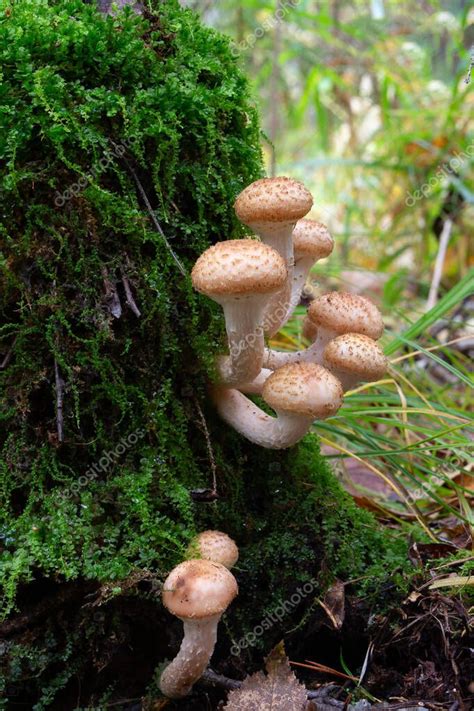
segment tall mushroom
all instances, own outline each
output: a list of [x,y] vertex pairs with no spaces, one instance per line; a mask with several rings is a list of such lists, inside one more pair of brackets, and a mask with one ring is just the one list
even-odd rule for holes
[[308,308],[307,319],[316,330],[313,344],[304,350],[291,352],[280,352],[266,349],[264,354],[263,367],[274,370],[288,363],[311,362],[322,363],[324,349],[329,341],[344,333],[356,333],[365,335],[374,340],[378,340],[382,335],[384,327],[382,317],[376,306],[368,299],[362,296],[343,292],[331,292],[315,299]]
[[298,221],[292,234],[294,250],[294,259],[295,263],[289,308],[286,317],[286,321],[290,318],[299,302],[304,287],[312,267],[321,259],[328,257],[334,248],[334,242],[326,226],[319,222],[308,219],[303,219]]
[[325,348],[323,354],[323,365],[334,374],[342,384],[344,391],[351,389],[359,382],[372,382],[381,379],[387,370],[388,362],[379,345],[369,337],[358,333],[349,333],[340,336],[330,341]]
[[342,403],[343,393],[341,385],[335,376],[323,367],[313,363],[288,364],[274,372],[266,381],[263,388],[262,396],[265,401],[276,413],[276,417],[269,416],[248,398],[236,389],[214,388],[212,392],[215,404],[222,418],[247,439],[263,447],[274,449],[284,449],[296,444],[309,430],[315,419],[324,419],[335,414]]
[[220,242],[207,249],[197,260],[192,271],[192,281],[195,288],[221,305],[224,311],[230,356],[218,359],[217,365],[223,383],[229,385],[239,385],[251,381],[259,375],[262,365],[264,346],[264,336],[263,323],[265,310],[270,296],[279,290],[287,279],[287,271],[282,257],[272,248],[258,241],[249,239],[240,239]]
[[285,319],[290,303],[294,264],[292,232],[298,220],[304,217],[312,207],[313,201],[311,194],[302,183],[286,177],[275,177],[257,180],[244,189],[236,199],[234,207],[238,219],[260,236],[263,242],[277,250],[284,260],[288,271],[288,279],[283,288],[274,295],[267,308],[265,319],[265,332],[270,336],[277,332]]
[[199,557],[208,560],[219,563],[230,569],[236,564],[239,556],[239,550],[234,540],[225,533],[217,530],[207,530],[198,534],[191,542],[188,549],[190,554],[195,558]]
[[184,634],[180,649],[177,655],[161,674],[159,685],[163,694],[171,698],[181,698],[189,694],[194,683],[201,677],[209,662],[216,643],[218,623],[223,613],[238,593],[237,582],[228,569],[222,565],[208,560],[200,559],[185,561],[172,570],[164,584],[162,596],[163,603],[171,613],[182,620]]

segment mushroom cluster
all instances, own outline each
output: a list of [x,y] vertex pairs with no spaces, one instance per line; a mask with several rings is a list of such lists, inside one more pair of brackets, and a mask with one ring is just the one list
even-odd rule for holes
[[[332,292],[318,297],[311,302],[303,325],[303,335],[312,343],[303,350],[295,352],[279,352],[266,347],[264,338],[273,336],[288,320],[299,303],[310,271],[316,262],[329,256],[333,248],[333,241],[326,227],[321,223],[305,218],[314,203],[310,193],[301,183],[286,177],[258,179],[241,192],[234,204],[237,217],[260,237],[222,241],[207,249],[197,260],[192,271],[192,281],[195,289],[220,304],[224,311],[229,351],[227,355],[219,356],[216,363],[219,381],[211,386],[211,395],[221,417],[247,439],[266,448],[283,449],[294,445],[308,432],[313,422],[334,415],[341,406],[344,392],[361,382],[377,381],[386,372],[387,362],[377,342],[384,332],[382,317],[376,306],[367,298],[355,294]],[[276,417],[269,416],[249,398],[251,394],[261,395],[266,404],[275,411]]]

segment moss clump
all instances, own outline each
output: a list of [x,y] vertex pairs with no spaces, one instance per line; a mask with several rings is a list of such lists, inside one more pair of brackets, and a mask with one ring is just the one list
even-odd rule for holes
[[[201,26],[195,16],[172,0],[139,17],[129,11],[108,19],[80,0],[0,0],[0,362],[0,462],[3,613],[15,611],[18,587],[45,581],[111,582],[147,570],[160,579],[181,557],[191,534],[205,526],[220,527],[236,538],[241,548],[241,600],[229,619],[230,637],[236,640],[296,585],[324,572],[319,584],[335,575],[357,577],[375,565],[382,575],[404,556],[340,490],[323,462],[313,437],[295,451],[276,453],[256,448],[231,432],[207,406],[206,381],[215,351],[222,347],[223,321],[218,307],[193,293],[187,274],[198,255],[213,241],[241,234],[231,206],[238,191],[262,174],[258,123],[245,80],[236,67],[225,38]],[[94,636],[106,634],[99,624],[73,628],[60,646],[51,630],[37,635],[33,653],[17,651],[4,678],[10,681],[40,673],[30,684],[29,698],[43,698],[35,708],[46,708],[59,689],[89,666]],[[206,504],[190,492],[209,488],[212,481],[210,459],[200,411],[206,419],[217,468],[218,501]],[[157,232],[147,202],[167,238]]]

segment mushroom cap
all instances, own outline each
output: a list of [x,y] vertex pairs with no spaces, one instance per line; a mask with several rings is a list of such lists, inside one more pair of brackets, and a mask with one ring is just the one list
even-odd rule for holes
[[255,223],[268,222],[272,223],[283,222],[295,222],[308,213],[313,203],[312,195],[303,184],[290,178],[283,177],[263,178],[252,183],[239,194],[234,205],[235,212],[240,221],[249,226]]
[[347,333],[357,333],[365,335],[375,340],[379,339],[383,333],[384,327],[382,317],[377,307],[367,298],[359,295],[342,292],[331,292],[316,298],[310,305],[307,312],[308,318],[317,326],[330,329],[338,334]]
[[267,379],[263,388],[262,395],[267,404],[277,411],[283,411],[298,414],[316,419],[322,419],[335,414],[342,404],[343,396],[343,389],[338,379],[322,366],[314,363],[301,362],[287,364],[274,371],[272,375]]
[[162,597],[164,604],[171,613],[181,619],[202,619],[223,613],[234,598],[238,593],[237,581],[227,568],[218,563],[203,559],[183,561],[171,571],[164,583]]
[[310,257],[315,261],[329,256],[333,250],[334,242],[326,226],[319,222],[308,219],[302,219],[297,222],[292,235],[293,239],[295,258]]
[[194,551],[204,559],[219,563],[229,569],[233,567],[237,561],[239,556],[239,550],[234,540],[225,533],[217,530],[207,530],[197,535],[195,539],[191,542],[190,550]]
[[287,270],[284,260],[275,249],[259,241],[251,239],[236,239],[217,243],[209,248],[199,257],[194,266],[191,274],[193,285],[196,290],[209,296],[240,296],[269,293],[276,291],[283,286],[287,277]]
[[327,344],[323,354],[324,365],[329,369],[333,368],[358,377],[368,382],[378,380],[383,376],[387,369],[388,362],[379,345],[372,339],[362,334],[354,333],[346,333],[332,340]]

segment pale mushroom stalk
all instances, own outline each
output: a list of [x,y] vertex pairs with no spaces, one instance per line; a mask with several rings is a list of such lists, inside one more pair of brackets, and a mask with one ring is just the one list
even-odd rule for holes
[[319,222],[309,219],[300,219],[293,230],[292,237],[294,256],[294,265],[289,304],[286,315],[280,327],[284,325],[291,317],[301,298],[302,293],[312,268],[319,260],[329,257],[334,247],[334,242],[326,226]]
[[181,698],[189,694],[195,682],[200,678],[207,667],[217,640],[217,629],[221,614],[208,618],[195,620],[191,619],[183,620],[183,639],[178,654],[163,672],[160,678],[160,688],[165,695],[171,698]]
[[299,363],[313,363],[322,364],[322,353],[325,347],[321,348],[319,344],[314,343],[306,348],[298,351],[277,351],[265,347],[263,361],[263,370],[269,369],[273,371],[285,365]]
[[236,387],[251,381],[259,375],[262,365],[264,346],[264,334],[263,321],[266,306],[270,297],[279,290],[286,281],[287,273],[284,260],[274,249],[256,240],[242,239],[220,242],[207,249],[197,260],[192,271],[192,279],[194,288],[220,304],[224,312],[230,355],[217,358],[217,368],[223,384]]
[[213,653],[216,641],[218,624],[222,615],[238,593],[238,587],[235,578],[225,566],[216,562],[204,559],[191,559],[181,563],[172,570],[164,583],[162,597],[165,607],[183,622],[184,635],[179,652],[173,660],[166,666],[161,675],[159,685],[163,694],[171,698],[181,698],[189,694],[193,685],[202,675]]
[[262,447],[272,449],[284,449],[294,445],[307,434],[314,420],[311,416],[305,417],[276,411],[277,417],[273,417],[265,413],[240,391],[233,389],[219,389],[214,392],[214,401],[220,415],[227,423],[248,440]]
[[287,280],[283,287],[269,299],[265,317],[265,333],[270,336],[278,331],[285,319],[290,303],[294,264],[292,232],[298,220],[310,210],[313,202],[310,192],[300,183],[286,177],[276,177],[257,180],[242,191],[237,198],[234,206],[237,218],[259,235],[263,242],[276,250],[284,260],[287,270]]
[[217,358],[217,366],[220,378],[225,383],[239,385],[257,377],[262,366],[264,349],[264,330],[263,323],[265,311],[268,301],[268,295],[259,298],[257,294],[233,300],[219,300],[223,309],[229,348],[229,356]]
[[239,390],[243,393],[248,394],[261,394],[266,381],[273,371],[267,368],[262,368],[258,376],[251,381],[243,384],[239,386]]
[[308,432],[315,419],[323,419],[336,413],[341,405],[343,393],[339,381],[323,367],[312,363],[302,363],[283,367],[273,373],[266,381],[261,396],[275,412],[277,417],[272,417],[264,412],[247,397],[236,389],[214,388],[212,392],[213,398],[219,413],[223,419],[248,440],[263,447],[273,449],[284,449],[294,445]]

